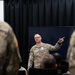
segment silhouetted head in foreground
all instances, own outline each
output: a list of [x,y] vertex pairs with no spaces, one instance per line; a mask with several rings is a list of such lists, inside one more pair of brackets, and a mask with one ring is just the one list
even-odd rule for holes
[[61,56],[62,55],[58,53],[54,53],[53,56],[55,57],[57,66],[60,66],[61,64],[61,59],[62,61]]
[[49,54],[45,54],[42,58],[42,59],[41,63],[40,68],[44,69],[42,68],[56,68],[56,61],[53,55]]

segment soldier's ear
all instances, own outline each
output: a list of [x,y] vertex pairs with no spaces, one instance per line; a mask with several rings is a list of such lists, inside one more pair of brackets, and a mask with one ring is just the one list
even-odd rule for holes
[[42,41],[42,36],[41,39]]

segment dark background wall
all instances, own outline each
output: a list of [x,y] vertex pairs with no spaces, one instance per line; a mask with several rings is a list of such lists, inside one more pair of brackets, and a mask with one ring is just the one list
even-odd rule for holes
[[25,68],[27,67],[28,55],[28,28],[29,26],[36,27],[36,26],[40,27],[45,26],[45,27],[58,26],[72,26],[70,25],[74,26],[75,24],[75,0],[4,0],[4,20],[9,23],[12,27],[16,35],[19,42],[20,51],[22,58],[23,61],[22,64]]

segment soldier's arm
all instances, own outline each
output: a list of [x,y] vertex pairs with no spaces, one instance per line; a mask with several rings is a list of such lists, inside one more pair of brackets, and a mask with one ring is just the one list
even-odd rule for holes
[[59,48],[63,45],[61,44],[60,44],[57,42],[54,46],[50,44],[48,44],[48,47],[50,51],[57,51],[59,49],[61,49]]
[[64,43],[64,38],[66,37],[61,37],[63,38],[59,38],[58,42],[53,46],[53,45],[48,46],[51,48],[48,50],[57,50],[61,47],[62,43],[63,41]]
[[32,47],[30,50],[28,62],[28,70],[32,67],[34,60],[34,56]]

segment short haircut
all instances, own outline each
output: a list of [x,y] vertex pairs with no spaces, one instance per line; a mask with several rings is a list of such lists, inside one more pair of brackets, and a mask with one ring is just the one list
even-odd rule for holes
[[56,66],[55,67],[56,61],[53,55],[49,54],[45,54],[42,59],[40,66],[42,68],[55,68]]

